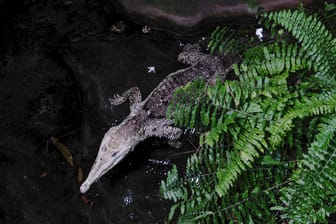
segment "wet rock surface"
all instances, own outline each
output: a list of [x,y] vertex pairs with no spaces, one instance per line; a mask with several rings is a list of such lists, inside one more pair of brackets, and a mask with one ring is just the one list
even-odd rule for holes
[[[175,0],[171,1],[161,0],[141,0],[137,1],[127,0],[119,0],[115,1],[109,1],[107,7],[115,8],[124,16],[133,22],[154,27],[154,28],[174,31],[178,33],[185,33],[194,32],[210,24],[222,22],[246,23],[250,20],[254,18],[257,12],[257,8],[247,4],[245,0],[216,0],[212,1],[196,0]],[[302,1],[294,0],[287,0],[283,1],[273,0],[263,0],[258,2],[257,6],[264,11],[268,11],[287,8],[294,8],[301,2],[305,4],[313,3],[313,0],[306,0]]]

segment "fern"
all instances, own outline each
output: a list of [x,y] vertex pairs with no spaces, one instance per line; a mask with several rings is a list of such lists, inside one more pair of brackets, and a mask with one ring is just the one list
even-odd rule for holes
[[334,115],[330,117],[322,119],[319,129],[319,134],[317,134],[314,141],[308,149],[308,153],[304,155],[301,167],[296,171],[292,177],[292,181],[288,187],[281,189],[283,206],[274,207],[274,208],[283,212],[282,218],[292,220],[298,223],[326,223],[326,216],[336,212],[336,191],[335,187],[336,181],[335,177],[336,163],[336,143],[334,139],[336,130],[336,116]]
[[336,23],[336,4],[334,3],[329,3],[325,2],[325,6],[321,16],[320,17],[326,25],[329,31],[330,29],[335,36],[336,33],[336,29],[335,31]]
[[237,35],[236,31],[232,28],[226,27],[222,28],[220,27],[216,27],[216,28],[211,34],[209,38],[209,41],[207,46],[209,51],[214,54],[218,54],[223,57],[226,56],[232,59],[232,56],[237,56],[241,54],[241,52],[243,52],[250,47],[254,45],[254,41],[253,38],[247,41],[247,40]]
[[316,116],[324,114],[330,114],[335,113],[336,109],[336,94],[335,93],[331,94],[325,94],[321,96],[317,96],[312,99],[307,99],[303,102],[297,102],[294,106],[294,108],[288,111],[286,115],[274,122],[274,124],[269,128],[270,136],[270,142],[275,146],[279,144],[284,138],[286,132],[293,128],[293,121],[296,117],[302,119],[307,116]]
[[217,27],[211,35],[209,41],[208,46],[211,53],[213,53],[216,51],[220,52],[219,53],[224,55],[232,53],[232,51],[238,47],[238,42],[235,37],[233,31],[228,28],[223,28]]
[[[246,184],[238,185],[231,189],[227,195],[221,198],[213,190],[212,185],[218,183],[216,176],[212,171],[223,167],[226,162],[226,152],[217,147],[205,147],[199,152],[201,155],[193,155],[188,159],[185,178],[181,179],[174,179],[175,181],[161,185],[161,192],[165,195],[172,198],[176,196],[176,192],[180,192],[180,199],[184,198],[184,192],[188,194],[188,199],[172,207],[169,217],[172,219],[174,213],[179,209],[179,223],[194,223],[202,220],[208,223],[224,223],[229,220],[235,220],[240,223],[250,219],[262,222],[267,216],[269,220],[277,220],[271,208],[272,203],[278,202],[277,190],[282,184],[283,179],[288,176],[291,166],[286,162],[281,162],[270,157],[259,162],[260,166],[258,169],[251,169],[243,175],[239,177],[239,182]],[[168,173],[168,179],[177,173]],[[246,211],[242,214],[242,207]],[[190,191],[184,191],[188,187]],[[253,216],[253,212],[259,213]],[[172,170],[176,171],[175,166]]]
[[[168,174],[167,179],[161,183],[161,192],[164,198],[174,201],[168,219],[173,220],[177,219],[179,223],[275,223],[284,220],[291,222],[306,223],[326,222],[326,218],[335,210],[335,191],[332,187],[335,183],[336,163],[334,159],[336,154],[334,136],[336,121],[335,115],[336,105],[335,81],[336,67],[336,40],[317,16],[307,16],[303,10],[290,11],[286,10],[262,15],[261,20],[269,28],[276,29],[281,26],[295,37],[298,41],[289,43],[288,38],[282,39],[281,35],[272,42],[257,46],[249,43],[243,48],[236,48],[237,41],[227,28],[217,28],[210,38],[209,47],[211,52],[218,52],[227,56],[239,53],[243,56],[241,63],[234,66],[235,79],[219,81],[210,87],[205,81],[198,80],[179,89],[175,93],[169,108],[167,115],[174,118],[176,125],[187,128],[197,129],[199,134],[199,151],[188,159],[185,175],[180,177],[175,166]],[[333,12],[333,5],[327,5],[329,12]],[[334,199],[329,204],[327,198]]]
[[307,16],[303,11],[296,10],[296,11],[285,10],[278,12],[272,12],[268,14],[264,14],[263,19],[271,21],[271,25],[281,25],[293,35],[298,41],[301,45],[303,49],[307,52],[307,56],[314,62],[313,65],[315,71],[318,71],[316,75],[322,76],[326,75],[332,77],[334,77],[336,69],[336,41],[330,32],[326,28],[324,24],[315,17],[311,15]]

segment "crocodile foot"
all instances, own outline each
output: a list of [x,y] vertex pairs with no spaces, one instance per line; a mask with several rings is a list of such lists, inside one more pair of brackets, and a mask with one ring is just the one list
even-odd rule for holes
[[173,140],[177,139],[181,136],[182,132],[183,131],[179,128],[171,126],[173,123],[173,121],[169,119],[153,119],[149,121],[148,121],[145,126],[145,135],[148,137],[165,137],[169,139],[169,140]]

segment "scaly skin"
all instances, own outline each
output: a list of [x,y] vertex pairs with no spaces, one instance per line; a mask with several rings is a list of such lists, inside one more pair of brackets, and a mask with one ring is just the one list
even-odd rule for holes
[[130,114],[120,125],[111,127],[102,140],[97,156],[88,176],[80,188],[81,193],[87,192],[91,185],[121,161],[129,152],[133,150],[138,143],[151,136],[164,137],[173,140],[178,139],[182,133],[181,129],[171,126],[174,123],[170,120],[164,118],[168,104],[172,97],[175,90],[179,87],[186,85],[187,83],[197,79],[214,79],[216,74],[221,74],[225,76],[226,72],[220,60],[216,57],[207,54],[201,53],[199,45],[186,45],[183,52],[179,54],[179,61],[192,65],[185,69],[180,70],[167,76],[149,95],[144,101],[141,101],[141,94],[138,88],[134,87],[124,92],[121,96],[117,95],[109,101],[114,105],[118,105],[128,100],[130,101]]

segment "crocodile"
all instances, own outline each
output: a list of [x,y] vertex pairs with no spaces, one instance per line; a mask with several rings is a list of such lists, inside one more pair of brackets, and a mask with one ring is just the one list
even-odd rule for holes
[[178,56],[178,60],[183,63],[191,65],[189,67],[175,71],[169,75],[157,85],[147,98],[142,101],[141,93],[138,87],[133,87],[127,90],[120,95],[116,94],[110,101],[111,105],[120,105],[128,100],[130,104],[130,113],[119,125],[111,127],[105,134],[100,145],[98,153],[94,163],[86,179],[80,187],[80,192],[83,193],[87,192],[92,184],[98,180],[124,158],[128,153],[132,151],[138,143],[150,137],[163,137],[169,140],[176,140],[182,135],[182,129],[173,126],[173,121],[166,118],[166,110],[175,90],[196,79],[215,80],[214,78],[218,73],[222,77],[226,75],[231,68],[225,68],[222,61],[219,57],[201,52],[201,47],[197,44],[187,44]]

